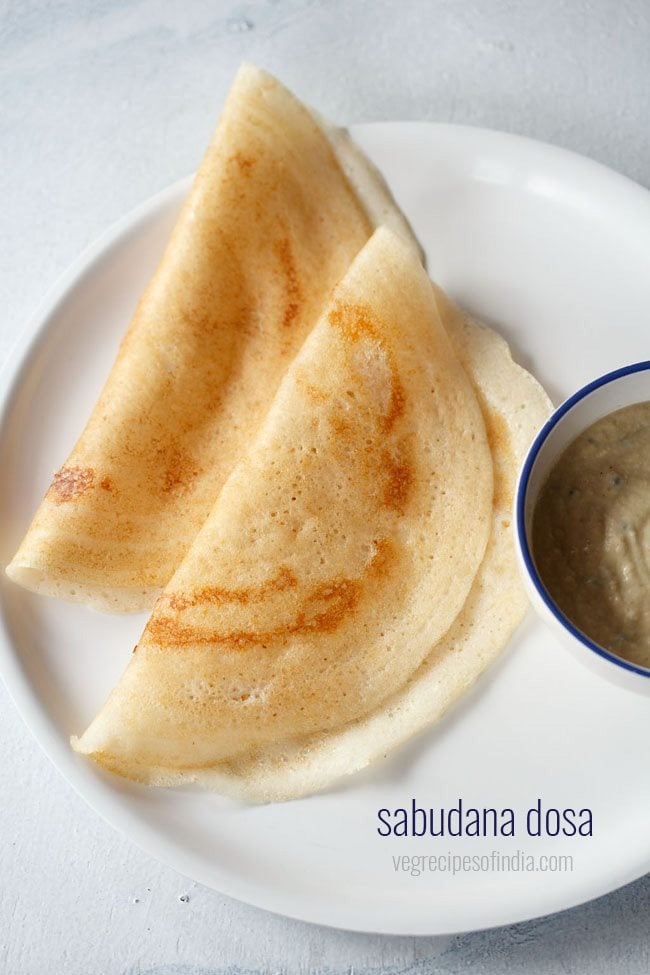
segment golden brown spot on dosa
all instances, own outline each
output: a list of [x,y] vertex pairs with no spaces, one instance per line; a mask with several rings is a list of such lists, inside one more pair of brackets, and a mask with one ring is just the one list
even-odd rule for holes
[[[414,479],[413,466],[409,459],[409,452],[405,440],[391,449],[381,447],[384,442],[383,437],[372,441],[367,441],[363,451],[368,457],[364,465],[370,478],[376,478],[378,469],[384,485],[381,500],[383,505],[398,512],[403,513]],[[346,416],[334,415],[331,420],[332,429],[341,440],[350,441],[354,426]]]
[[[237,630],[226,633],[210,630],[202,630],[194,624],[183,624],[176,617],[161,615],[152,617],[145,632],[161,646],[178,647],[193,645],[214,645],[237,651],[255,645],[265,645],[279,639],[309,633],[328,633],[334,631],[354,611],[362,596],[365,581],[385,574],[389,569],[393,556],[391,544],[386,539],[375,542],[375,551],[359,578],[336,577],[317,586],[305,595],[302,605],[291,621],[266,630]],[[247,590],[225,590],[219,590],[218,602],[241,602],[240,593]],[[277,591],[278,577],[250,591],[260,593],[260,599]],[[200,591],[180,606],[180,610],[203,602],[200,597],[204,590]],[[214,601],[212,589],[208,601]]]
[[493,503],[495,507],[501,506],[510,507],[513,499],[511,485],[509,480],[504,472],[514,467],[514,459],[512,453],[507,423],[498,411],[486,411],[484,417],[488,442],[494,463],[494,486]]
[[402,387],[397,377],[396,371],[393,369],[393,379],[391,395],[391,399],[389,411],[384,419],[384,428],[388,431],[392,428],[398,418],[402,416],[404,412],[405,402],[405,395]]
[[329,394],[313,384],[307,383],[302,385],[308,398],[313,402],[326,402],[329,398]]
[[168,461],[163,477],[162,491],[166,494],[171,492],[184,491],[188,488],[196,477],[198,472],[187,456],[181,451],[177,449],[172,449],[169,453]]
[[344,417],[336,414],[331,421],[332,427],[334,431],[339,437],[346,438],[349,436],[352,431],[352,425],[350,421]]
[[338,302],[328,314],[328,321],[341,332],[348,341],[356,342],[364,338],[373,340],[384,353],[387,359],[391,376],[391,390],[388,410],[382,418],[382,426],[385,432],[389,432],[405,411],[405,396],[391,352],[379,336],[387,330],[377,326],[372,310],[364,304]]
[[203,587],[190,595],[185,595],[181,593],[172,593],[168,598],[170,607],[175,610],[181,611],[191,606],[209,603],[215,604],[232,603],[246,604],[259,601],[276,592],[281,592],[297,586],[297,580],[294,573],[287,567],[283,566],[279,570],[277,575],[258,586],[229,589],[224,587],[212,586]]
[[383,497],[383,503],[388,507],[401,513],[403,512],[413,483],[413,471],[412,466],[405,455],[405,451],[402,446],[397,454],[392,454],[387,450],[383,452],[382,463],[386,479]]
[[372,311],[367,305],[338,302],[329,313],[328,322],[339,329],[348,340],[357,341],[364,337],[372,338],[380,344],[379,335]]
[[299,311],[302,296],[295,263],[290,243],[287,237],[275,242],[273,250],[278,260],[285,280],[287,297],[283,318],[283,326],[289,326],[293,322]]
[[237,152],[231,155],[230,160],[237,165],[242,175],[249,176],[255,164],[255,160],[253,157],[247,156],[240,152]]
[[104,477],[100,483],[100,487],[105,491],[112,492],[114,488],[113,480],[109,477]]
[[93,468],[64,467],[55,473],[52,483],[46,494],[56,503],[63,503],[71,501],[93,487],[95,472]]

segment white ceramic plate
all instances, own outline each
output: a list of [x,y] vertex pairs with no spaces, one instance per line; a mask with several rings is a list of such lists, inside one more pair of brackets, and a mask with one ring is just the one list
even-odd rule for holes
[[[5,580],[2,591],[5,631],[0,650],[1,671],[17,706],[40,743],[67,779],[107,820],[151,854],[195,880],[253,904],[302,919],[352,929],[410,934],[449,933],[518,921],[571,906],[635,879],[650,869],[650,712],[646,699],[615,689],[575,662],[536,619],[529,617],[492,671],[442,722],[384,761],[323,795],[281,805],[248,808],[196,790],[148,790],[102,773],[70,752],[67,736],[84,728],[119,675],[144,624],[144,617],[109,617],[25,593]],[[648,356],[650,328],[650,193],[598,165],[560,150],[504,134],[438,125],[389,123],[356,127],[353,134],[381,168],[426,250],[431,274],[470,310],[501,328],[519,360],[542,380],[556,402],[598,373]],[[137,298],[156,265],[188,185],[186,181],[171,188],[122,221],[76,263],[44,305],[5,372],[6,405],[0,439],[0,558],[7,563],[54,471],[62,463],[95,400]],[[514,808],[519,831],[514,838],[383,838],[377,834],[377,809],[407,806],[413,797],[424,807],[451,806],[461,797],[465,805]],[[572,855],[574,872],[427,872],[417,877],[393,870],[393,855],[490,855],[493,849],[503,854]],[[545,806],[591,808],[595,835],[576,839],[527,837],[522,829],[525,811],[540,798]]]

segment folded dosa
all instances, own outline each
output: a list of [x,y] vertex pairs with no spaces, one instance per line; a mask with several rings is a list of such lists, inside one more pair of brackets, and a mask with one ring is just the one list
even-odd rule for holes
[[530,443],[552,408],[549,398],[534,378],[513,361],[507,344],[496,332],[465,315],[439,288],[435,288],[437,305],[456,352],[475,387],[486,423],[494,468],[494,493],[490,535],[486,551],[463,608],[443,638],[436,643],[407,681],[369,714],[335,729],[275,743],[209,767],[178,770],[162,766],[143,769],[137,762],[121,760],[118,772],[153,784],[170,785],[193,782],[226,795],[254,802],[283,800],[315,792],[368,765],[439,719],[497,657],[524,616],[528,605],[517,568],[511,530],[512,500],[518,471]]
[[[150,781],[172,784],[188,780],[232,797],[255,802],[284,800],[315,792],[375,761],[438,720],[472,685],[488,666],[497,659],[529,607],[517,567],[511,527],[512,503],[518,473],[532,439],[551,411],[552,404],[540,384],[512,359],[508,345],[496,332],[468,316],[436,286],[437,305],[456,352],[475,387],[485,419],[494,467],[494,493],[491,532],[485,554],[463,608],[450,628],[403,685],[370,714],[339,729],[294,739],[206,769],[196,769],[185,775],[161,768],[150,774]],[[138,769],[133,765],[130,773],[137,778]]]
[[74,747],[113,771],[156,785],[200,778],[224,762],[246,758],[259,749],[279,749],[304,735],[326,735],[368,714],[407,683],[453,623],[464,604],[486,549],[493,508],[492,460],[479,402],[441,323],[430,282],[413,250],[387,229],[379,229],[358,256],[289,369],[252,448],[230,475],[211,513],[156,606],[127,670],[96,719]]
[[99,609],[125,611],[149,608],[173,573],[206,518],[226,478],[261,423],[287,367],[319,315],[330,292],[370,236],[375,222],[389,220],[409,234],[379,175],[341,133],[324,128],[305,107],[273,78],[251,65],[244,65],[237,75],[216,130],[159,267],[139,303],[102,394],[76,446],[55,478],[7,572],[14,581],[39,592],[80,601]]

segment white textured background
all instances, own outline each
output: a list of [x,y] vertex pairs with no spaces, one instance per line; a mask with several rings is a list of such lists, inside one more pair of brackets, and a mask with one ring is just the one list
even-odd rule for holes
[[[3,358],[44,290],[87,243],[125,211],[196,166],[237,64],[244,56],[275,72],[302,97],[339,122],[384,119],[427,119],[477,124],[530,135],[591,155],[650,187],[650,4],[645,0],[291,0],[157,2],[144,0],[85,3],[80,0],[0,0],[1,299],[0,354]],[[562,915],[490,932],[440,939],[387,938],[345,934],[287,921],[238,904],[192,884],[147,858],[98,819],[55,773],[23,727],[4,691],[0,688],[0,733],[3,757],[0,802],[0,975],[213,975],[218,972],[426,973],[476,972],[480,975],[646,975],[650,970],[650,878]]]

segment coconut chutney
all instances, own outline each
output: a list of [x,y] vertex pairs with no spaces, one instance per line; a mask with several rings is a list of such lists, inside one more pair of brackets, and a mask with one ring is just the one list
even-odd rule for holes
[[583,431],[561,454],[539,494],[533,516],[532,545],[536,566],[548,593],[574,625],[595,643],[629,661],[650,669],[650,402],[641,402],[610,413]]

